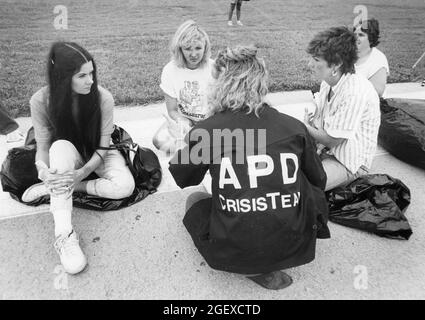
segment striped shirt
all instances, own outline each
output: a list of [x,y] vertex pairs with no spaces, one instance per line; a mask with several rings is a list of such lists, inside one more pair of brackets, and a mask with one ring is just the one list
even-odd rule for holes
[[377,139],[380,122],[380,115],[379,98],[372,84],[365,78],[359,75],[349,73],[342,76],[338,83],[332,87],[333,95],[328,103],[328,97],[331,87],[323,80],[320,91],[315,97],[318,109],[314,122],[314,125],[319,129],[323,129],[330,137],[346,139],[343,142],[331,148],[329,152],[335,156],[351,173],[355,174],[361,166],[371,167],[373,158],[377,145]]

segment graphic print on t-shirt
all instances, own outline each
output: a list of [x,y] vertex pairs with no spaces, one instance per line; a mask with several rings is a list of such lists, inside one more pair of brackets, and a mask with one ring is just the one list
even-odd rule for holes
[[184,87],[180,90],[179,95],[179,102],[180,100],[179,108],[182,114],[195,120],[201,120],[205,118],[203,111],[202,97],[200,93],[200,85],[198,81],[184,81]]

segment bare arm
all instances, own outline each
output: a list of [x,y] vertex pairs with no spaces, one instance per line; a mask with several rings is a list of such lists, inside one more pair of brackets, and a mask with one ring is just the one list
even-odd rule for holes
[[[37,145],[35,160],[36,162],[39,161],[43,161],[49,168],[49,151],[51,144],[50,142],[38,142]],[[38,170],[39,172],[39,168],[37,168]]]
[[164,93],[167,110],[170,117],[172,119],[176,121],[177,121],[177,119],[181,117],[179,113],[178,112],[178,103],[176,98],[173,98],[167,94]]
[[[104,150],[98,149],[96,151],[85,165],[79,169],[75,170],[74,177],[74,183],[77,183],[83,180],[99,167],[103,160],[102,160],[105,156],[108,150]],[[108,135],[104,135],[106,136],[101,136],[100,143],[100,147],[109,147],[110,143],[110,136]]]
[[373,75],[373,76],[369,78],[369,81],[372,83],[376,90],[379,96],[382,97],[382,96],[384,92],[387,80],[387,72],[385,68],[384,67],[380,69]]
[[338,145],[344,141],[346,139],[342,138],[335,138],[329,135],[325,131],[321,129],[317,129],[309,125],[306,125],[307,129],[309,133],[314,139],[316,141],[324,145],[330,149]]

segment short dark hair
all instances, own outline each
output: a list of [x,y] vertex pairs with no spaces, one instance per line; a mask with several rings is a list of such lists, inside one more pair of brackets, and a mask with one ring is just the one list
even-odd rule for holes
[[372,18],[364,22],[367,23],[367,29],[362,28],[364,27],[363,22],[361,25],[361,31],[367,34],[370,45],[371,48],[377,46],[380,42],[379,40],[380,36],[379,23],[377,19]]
[[354,73],[354,65],[358,58],[357,51],[356,38],[354,33],[346,27],[343,26],[339,27],[332,27],[315,35],[308,45],[307,52],[314,57],[319,57],[325,60],[328,64],[328,66],[342,64],[340,69],[343,74],[350,73]]

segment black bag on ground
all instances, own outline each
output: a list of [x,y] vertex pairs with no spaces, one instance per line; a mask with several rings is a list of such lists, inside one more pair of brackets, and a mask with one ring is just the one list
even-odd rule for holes
[[425,169],[425,100],[405,99],[381,99],[381,125],[379,131],[378,141],[386,150],[397,158],[412,165]]
[[411,228],[404,214],[410,203],[410,189],[399,180],[385,174],[372,174],[360,177],[344,187],[336,188],[326,193],[329,204],[329,220],[338,224],[370,232],[383,237],[394,238],[402,238],[408,240],[412,232]]
[[[155,153],[151,150],[147,148],[142,148],[135,144],[127,132],[116,125],[113,134],[111,135],[113,143],[119,146],[114,148],[120,150],[127,162],[135,180],[135,188],[133,194],[127,198],[115,200],[108,199],[77,192],[73,192],[73,203],[75,207],[102,211],[115,210],[132,205],[142,200],[150,194],[156,192],[162,177],[162,173],[159,161]],[[24,146],[9,150],[8,155],[2,165],[0,174],[3,191],[9,192],[12,198],[21,202],[22,195],[28,187],[41,181],[37,178],[37,171],[34,164],[35,160],[36,146],[33,127],[28,132]],[[45,196],[32,202],[24,204],[35,206],[49,203],[49,196]],[[94,179],[98,177],[94,172],[86,180]],[[130,144],[131,149],[135,151],[130,151]]]

